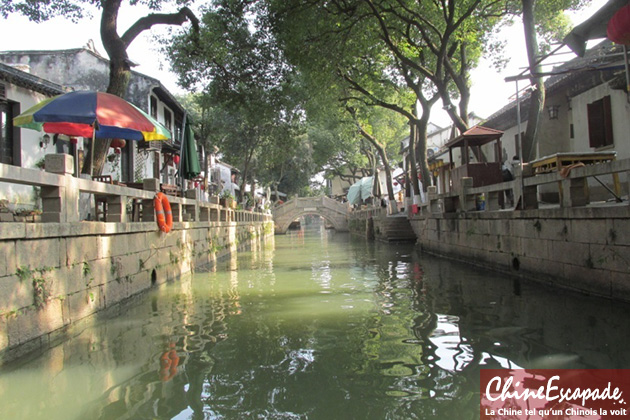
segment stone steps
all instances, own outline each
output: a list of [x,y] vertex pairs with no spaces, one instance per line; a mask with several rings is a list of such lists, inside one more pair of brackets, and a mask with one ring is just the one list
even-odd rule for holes
[[379,240],[391,242],[415,242],[417,239],[412,227],[407,217],[387,217],[385,218],[378,219],[378,228],[376,231],[376,235]]

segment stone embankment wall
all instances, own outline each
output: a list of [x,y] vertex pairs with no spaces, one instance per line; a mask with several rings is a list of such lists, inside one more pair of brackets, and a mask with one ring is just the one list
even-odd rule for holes
[[50,346],[67,336],[72,326],[80,320],[162,283],[173,280],[197,267],[211,265],[219,258],[237,251],[238,246],[273,234],[273,221],[219,222],[200,221],[175,223],[174,230],[167,234],[159,232],[155,223],[148,222],[130,223],[108,223],[92,222],[70,223],[0,223],[0,364],[29,351]]
[[502,272],[592,294],[630,302],[630,206],[619,205],[607,207],[560,208],[507,212],[477,212],[442,214],[413,217],[411,222],[423,252],[463,261]]

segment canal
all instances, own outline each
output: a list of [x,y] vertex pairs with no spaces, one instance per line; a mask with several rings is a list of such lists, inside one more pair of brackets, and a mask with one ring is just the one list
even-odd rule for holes
[[376,243],[322,229],[311,229],[278,236],[265,245],[218,264],[216,270],[197,273],[154,290],[87,321],[66,340],[46,352],[15,363],[0,370],[0,417],[4,419],[299,419],[479,419],[479,369],[484,368],[622,368],[630,366],[628,339],[630,309],[628,305],[546,288],[536,283],[522,282],[460,264],[419,254],[414,246]]

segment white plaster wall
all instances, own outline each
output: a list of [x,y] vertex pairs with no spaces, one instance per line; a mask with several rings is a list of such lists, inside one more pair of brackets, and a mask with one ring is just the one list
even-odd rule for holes
[[630,104],[628,104],[627,97],[623,91],[615,90],[610,90],[607,85],[601,85],[573,98],[572,103],[572,108],[575,137],[571,142],[571,149],[577,151],[595,151],[596,149],[589,147],[587,109],[587,105],[608,95],[611,95],[611,105],[613,121],[613,133],[614,145],[609,147],[596,150],[615,150],[617,153],[617,159],[621,159],[630,157]]
[[[506,154],[506,158],[511,160],[514,155],[521,156],[521,151],[517,149],[515,139],[515,137],[518,133],[518,128],[519,127],[515,126],[505,130],[502,139],[501,137],[502,148],[505,149]],[[521,122],[521,132],[525,132],[527,126],[527,122]]]
[[[47,151],[51,152],[55,149],[51,141],[47,149],[40,148],[39,143],[44,133],[28,129],[21,129],[21,166],[27,168],[34,168],[36,162],[44,157]],[[9,201],[9,207],[11,210],[20,209],[33,209],[37,204],[33,198],[33,187],[13,184],[0,183],[0,199],[4,199]],[[9,101],[21,103],[20,113],[35,105],[48,97],[43,94],[36,92],[8,83],[6,86],[7,90],[7,98]]]
[[[536,152],[531,159],[533,160],[560,152],[572,152],[570,138],[570,126],[571,112],[568,108],[566,96],[563,90],[560,94],[547,96],[545,103],[545,108],[541,115],[541,121],[539,129],[538,143],[536,148]],[[550,106],[558,106],[558,118],[551,120],[547,108]],[[587,151],[588,149],[579,149],[575,151]]]

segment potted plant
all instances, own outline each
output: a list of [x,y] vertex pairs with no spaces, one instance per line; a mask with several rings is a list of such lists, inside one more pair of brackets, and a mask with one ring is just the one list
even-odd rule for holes
[[219,202],[221,206],[232,208],[233,208],[234,204],[234,197],[229,190],[225,190],[221,193]]

